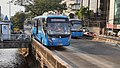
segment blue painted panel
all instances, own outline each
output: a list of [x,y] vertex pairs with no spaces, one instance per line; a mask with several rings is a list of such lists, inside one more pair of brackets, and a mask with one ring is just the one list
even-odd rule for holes
[[49,45],[47,46],[69,46],[70,44],[70,37],[65,37],[67,38],[49,38],[49,39],[48,42],[49,40]]
[[72,32],[71,35],[73,37],[79,37],[83,36],[83,32]]

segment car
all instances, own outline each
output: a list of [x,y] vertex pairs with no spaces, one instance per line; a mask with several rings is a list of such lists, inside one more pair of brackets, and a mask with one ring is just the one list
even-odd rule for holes
[[107,35],[114,36],[116,36],[117,32],[116,34],[113,30],[108,30],[107,33]]
[[120,31],[118,31],[117,36],[120,37]]
[[84,27],[82,28],[83,32],[88,32],[90,31],[86,28]]
[[84,36],[89,36],[93,37],[97,35],[93,32],[84,32]]

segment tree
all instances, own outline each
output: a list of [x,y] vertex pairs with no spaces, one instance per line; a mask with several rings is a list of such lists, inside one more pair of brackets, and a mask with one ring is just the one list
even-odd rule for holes
[[84,26],[87,26],[85,25],[89,26],[90,22],[89,24],[90,20],[90,16],[93,17],[94,13],[91,9],[90,11],[88,7],[86,7],[82,6],[77,12],[76,10],[76,14],[80,20],[81,19],[84,23]]
[[[62,11],[65,9],[66,9],[66,3],[60,4],[62,0],[33,0],[33,1],[31,4],[29,1],[29,5],[25,5],[24,3],[24,5],[22,4],[20,5],[25,6],[26,10],[26,12],[31,11],[31,14],[35,16],[36,14],[36,16],[41,15],[45,12],[57,10]],[[22,1],[21,3],[23,3]]]
[[86,7],[82,6],[76,13],[79,19],[83,19],[83,20],[88,17],[89,13],[88,7]]
[[4,19],[0,18],[0,22],[1,21]]
[[18,12],[12,17],[11,21],[12,20],[14,27],[19,27],[17,28],[23,29],[24,22],[25,18],[25,14],[22,12]]

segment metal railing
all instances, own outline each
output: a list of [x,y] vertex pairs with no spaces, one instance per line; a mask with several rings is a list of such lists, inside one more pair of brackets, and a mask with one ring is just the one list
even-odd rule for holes
[[3,40],[12,41],[31,41],[31,36],[26,34],[0,34],[0,41],[5,41]]

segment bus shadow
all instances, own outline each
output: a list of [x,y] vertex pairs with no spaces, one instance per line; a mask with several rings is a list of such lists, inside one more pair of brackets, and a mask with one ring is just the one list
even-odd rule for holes
[[70,37],[73,39],[84,39],[89,40],[93,40],[95,38],[92,36],[84,36],[80,37]]
[[82,37],[89,40],[93,40],[95,38],[92,36],[84,36]]
[[73,39],[82,39],[82,37],[70,37]]
[[47,49],[54,50],[61,51],[65,51],[67,49],[63,46],[51,46],[46,48],[49,48]]

